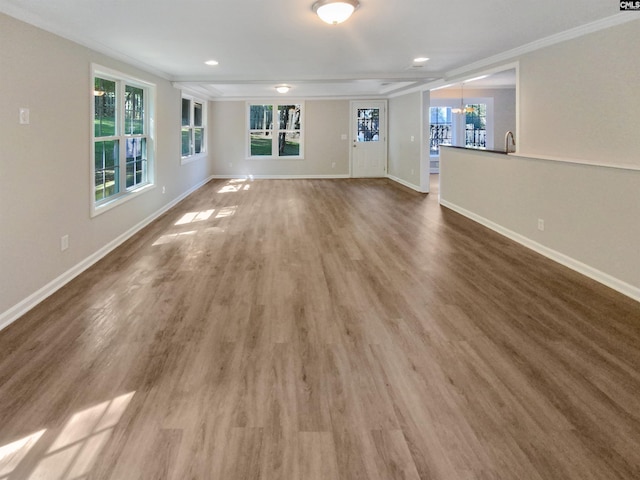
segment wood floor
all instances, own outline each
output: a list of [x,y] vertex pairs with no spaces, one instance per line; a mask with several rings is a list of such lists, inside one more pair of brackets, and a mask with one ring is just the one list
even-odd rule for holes
[[423,196],[384,180],[214,180],[0,334],[0,480],[33,479],[210,479],[233,480],[262,479],[307,480],[640,479],[640,304],[550,261],[438,205],[436,195]]

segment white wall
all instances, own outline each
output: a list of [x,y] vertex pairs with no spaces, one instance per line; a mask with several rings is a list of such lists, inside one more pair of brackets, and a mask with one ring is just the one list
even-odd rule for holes
[[422,99],[420,91],[392,98],[389,100],[388,175],[399,180],[417,190],[421,190],[421,151],[421,135]]
[[533,52],[520,58],[520,126],[518,152],[527,155],[544,155],[605,163],[614,163],[640,166],[640,91],[638,87],[640,76],[640,58],[634,46],[640,45],[640,19]]
[[[640,301],[640,136],[640,91],[637,86],[640,75],[640,57],[628,46],[640,44],[640,19],[545,48],[520,57],[518,157],[446,148],[441,157],[441,203],[492,227]],[[545,220],[545,232],[537,230],[537,218]]]
[[[128,231],[209,177],[210,167],[207,159],[180,166],[180,92],[167,81],[4,15],[0,15],[0,168],[0,328],[28,303],[28,298],[82,263]],[[156,84],[156,185],[166,187],[166,195],[158,187],[95,218],[90,217],[90,165],[91,91],[90,66],[94,62]],[[17,119],[20,107],[30,108],[30,125],[20,125]],[[63,252],[59,249],[61,235],[69,235],[70,248]]]
[[[611,167],[578,164],[444,147],[441,154],[440,194],[442,203],[544,254],[626,294],[640,300],[640,170],[635,171]],[[538,219],[544,220],[544,231],[538,230]]]
[[268,177],[294,177],[298,176],[309,177],[349,176],[349,141],[341,138],[344,133],[348,139],[350,113],[348,100],[305,100],[305,148],[304,159],[246,159],[246,145],[248,134],[246,127],[246,103],[242,101],[215,101],[209,103],[210,112],[209,122],[212,132],[209,143],[212,160],[213,173],[217,176],[239,176],[250,175]]

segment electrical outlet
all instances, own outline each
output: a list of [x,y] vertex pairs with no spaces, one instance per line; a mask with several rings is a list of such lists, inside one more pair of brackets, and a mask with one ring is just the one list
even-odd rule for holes
[[61,239],[60,243],[61,251],[64,251],[68,249],[69,247],[69,235],[65,235],[61,237]]
[[545,230],[544,220],[539,218],[538,221],[538,230],[543,231]]
[[332,168],[335,168],[336,166],[336,162],[332,162]]
[[162,186],[162,194],[165,194],[166,192],[166,187],[164,186]]

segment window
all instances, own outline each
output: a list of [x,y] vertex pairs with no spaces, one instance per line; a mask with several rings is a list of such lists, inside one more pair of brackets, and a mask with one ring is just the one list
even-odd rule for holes
[[453,132],[452,109],[451,107],[430,107],[430,156],[439,156],[440,145],[451,145]]
[[152,139],[150,128],[153,91],[153,85],[136,80],[114,71],[93,66],[93,93],[94,99],[92,121],[93,125],[92,146],[93,155],[92,164],[93,183],[92,188],[92,213],[97,214],[140,191],[145,187],[152,184],[152,166],[153,162],[151,145]]
[[379,141],[380,108],[371,108],[369,109],[358,109],[357,142],[375,142]]
[[486,104],[467,104],[465,107],[465,147],[482,148],[486,148],[487,107]]
[[181,141],[181,163],[186,163],[199,158],[206,152],[205,132],[206,114],[206,103],[191,97],[183,96],[182,101]]
[[303,104],[265,104],[248,104],[247,112],[248,118],[248,158],[293,158],[298,159],[303,157]]

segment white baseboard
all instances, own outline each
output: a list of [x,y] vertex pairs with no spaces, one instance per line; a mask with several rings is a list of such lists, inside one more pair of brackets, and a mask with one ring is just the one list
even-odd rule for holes
[[131,228],[47,284],[20,302],[4,312],[0,316],[0,330],[6,327],[40,303],[104,257],[127,240],[198,189],[210,181],[212,177],[208,177],[164,206],[160,209]]
[[440,204],[506,237],[511,239],[524,246],[533,250],[542,255],[592,279],[625,295],[635,300],[640,302],[640,288],[630,284],[592,267],[564,254],[547,247],[529,238],[508,229],[485,218],[445,200],[440,199]]
[[391,180],[407,187],[420,193],[429,193],[424,191],[418,186],[404,180],[398,177],[391,175],[387,174],[387,178]]
[[234,175],[214,175],[210,178],[217,179],[336,179],[351,178],[349,174],[314,175],[263,175],[241,174]]

